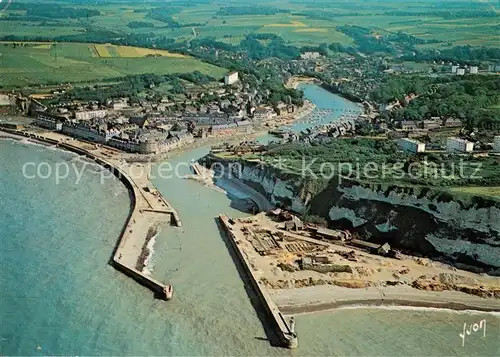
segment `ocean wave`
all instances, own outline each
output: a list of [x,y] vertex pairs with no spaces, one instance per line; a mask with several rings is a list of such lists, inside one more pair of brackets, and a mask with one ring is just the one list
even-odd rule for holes
[[156,242],[156,239],[160,231],[159,228],[156,231],[155,235],[150,239],[146,246],[148,250],[148,254],[145,260],[144,261],[144,267],[142,271],[145,275],[150,276],[154,270],[153,253],[154,255],[154,246]]

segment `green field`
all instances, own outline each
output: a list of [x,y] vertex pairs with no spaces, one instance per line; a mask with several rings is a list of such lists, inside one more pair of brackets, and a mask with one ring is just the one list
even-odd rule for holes
[[[147,54],[153,51],[131,47],[123,47],[108,46],[111,57],[98,58],[92,49],[94,45],[89,44],[69,43],[45,44],[27,43],[23,46],[13,47],[12,43],[4,42],[0,44],[0,85],[6,87],[38,84],[65,83],[102,80],[107,78],[120,77],[132,74],[152,73],[159,74],[182,73],[192,72],[196,70],[220,79],[226,70],[189,57],[181,58],[167,56],[155,57],[141,57],[141,54]],[[128,57],[121,57],[120,53],[124,55]]]
[[[498,16],[481,17],[477,11],[499,11],[488,2],[473,2],[461,0],[450,0],[438,7],[432,0],[398,2],[394,0],[367,1],[363,0],[331,0],[315,1],[280,0],[272,3],[261,0],[255,1],[250,4],[256,7],[273,7],[289,11],[263,15],[220,15],[220,9],[229,6],[238,7],[251,5],[227,0],[221,0],[211,4],[176,1],[171,10],[162,2],[141,3],[125,1],[106,5],[97,4],[90,1],[79,5],[64,4],[76,8],[90,8],[99,11],[101,15],[77,19],[62,18],[46,21],[22,21],[23,11],[6,10],[1,16],[21,16],[19,21],[0,21],[0,33],[22,36],[58,36],[82,34],[86,29],[109,30],[125,34],[129,33],[144,34],[153,32],[158,36],[165,36],[180,41],[189,40],[192,36],[192,28],[195,27],[200,37],[212,37],[231,44],[237,44],[246,35],[252,33],[272,33],[281,36],[285,41],[298,46],[337,42],[349,45],[354,42],[351,38],[335,29],[339,25],[355,25],[371,28],[374,32],[382,35],[402,31],[422,39],[444,41],[444,43],[421,46],[444,47],[469,44],[475,46],[488,46],[499,47],[500,37]],[[154,14],[169,10],[169,16],[181,26],[172,28],[165,23],[149,17],[148,12],[153,9]],[[129,28],[129,22],[148,22],[154,28]]]

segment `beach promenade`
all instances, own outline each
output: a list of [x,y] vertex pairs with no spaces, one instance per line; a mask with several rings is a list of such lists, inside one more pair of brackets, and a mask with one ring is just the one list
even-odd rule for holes
[[99,150],[87,143],[76,140],[69,140],[63,135],[51,133],[44,134],[6,129],[0,129],[15,139],[20,139],[24,138],[45,144],[53,145],[84,157],[107,169],[127,187],[130,197],[130,207],[129,214],[122,231],[110,262],[116,269],[121,271],[154,292],[156,297],[166,298],[164,290],[168,286],[147,275],[142,272],[144,262],[150,253],[146,247],[153,231],[155,235],[163,224],[170,224],[180,227],[182,224],[176,211],[154,187],[149,178],[150,167],[146,165],[131,165],[119,159],[113,158],[106,150]]

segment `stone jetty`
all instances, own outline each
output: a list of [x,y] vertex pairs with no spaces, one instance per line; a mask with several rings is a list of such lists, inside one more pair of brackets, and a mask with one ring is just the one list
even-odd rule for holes
[[233,224],[231,219],[224,215],[220,215],[219,219],[226,232],[230,242],[246,273],[249,279],[250,284],[263,304],[266,313],[269,317],[280,343],[284,347],[293,349],[298,347],[298,338],[295,329],[295,321],[293,317],[288,321],[284,317],[275,303],[266,287],[259,278],[259,273],[252,266],[247,256],[239,245],[244,241],[244,237],[241,237],[241,231],[233,228]]

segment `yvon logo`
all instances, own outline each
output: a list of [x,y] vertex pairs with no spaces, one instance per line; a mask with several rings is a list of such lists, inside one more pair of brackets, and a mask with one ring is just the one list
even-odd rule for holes
[[484,339],[486,335],[486,320],[482,320],[478,323],[470,324],[467,328],[467,322],[464,322],[463,326],[463,330],[461,334],[460,332],[459,335],[462,339],[462,346],[463,348],[465,344],[465,340],[466,336],[470,336],[472,334],[476,333],[480,333],[482,329],[482,333]]

